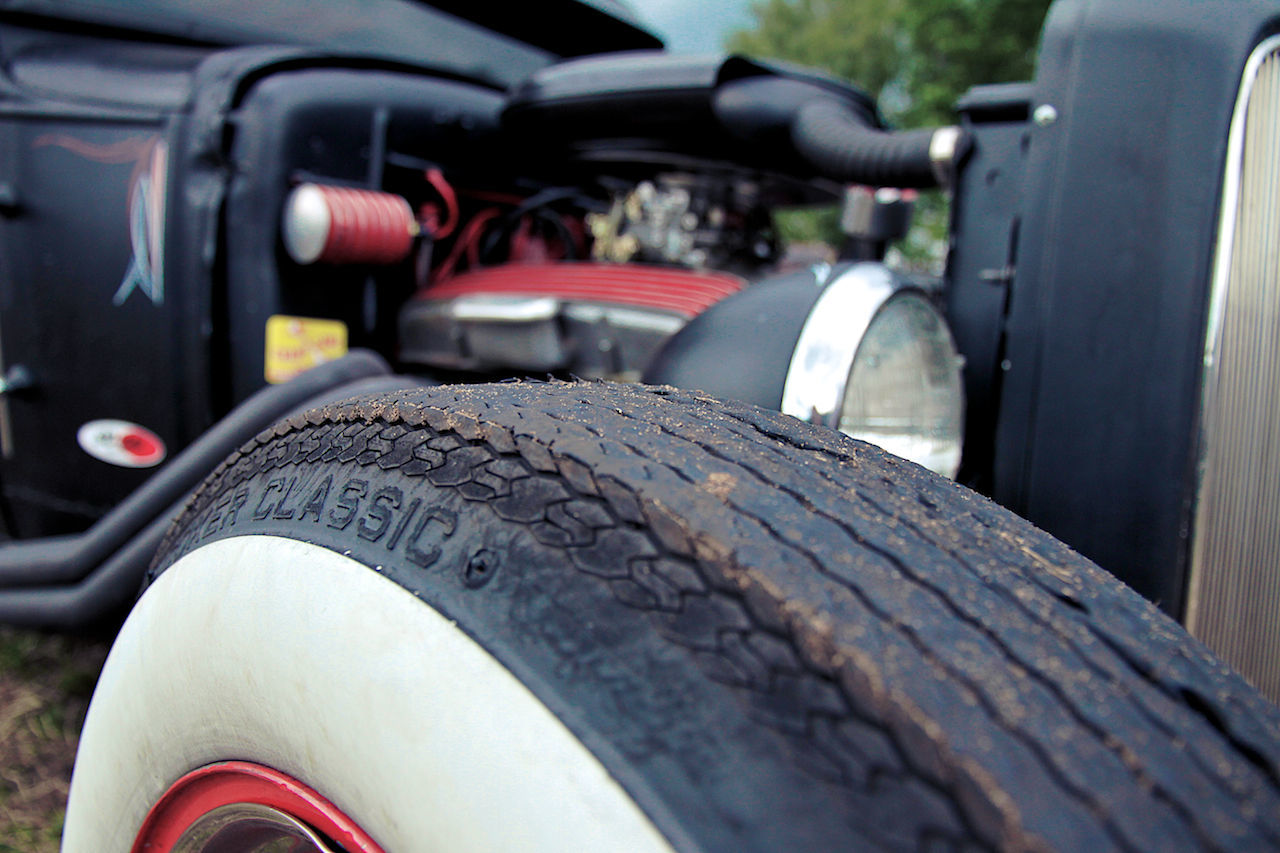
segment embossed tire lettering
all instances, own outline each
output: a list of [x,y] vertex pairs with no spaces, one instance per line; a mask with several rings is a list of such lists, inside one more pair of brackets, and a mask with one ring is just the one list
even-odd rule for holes
[[[1280,845],[1280,712],[1172,623],[1097,567],[987,500],[876,449],[783,416],[671,389],[554,382],[432,388],[340,403],[281,423],[228,459],[194,496],[170,532],[93,705],[72,793],[69,829],[105,797],[124,815],[198,763],[233,757],[276,767],[321,792],[390,850],[570,847],[731,850],[817,849],[1265,849]],[[456,790],[478,826],[471,841],[431,834]],[[135,756],[128,803],[107,796],[102,767],[122,763],[121,750]],[[320,712],[318,705],[378,709],[379,724]],[[485,702],[507,677],[517,689],[496,713]],[[537,835],[531,814],[581,835]],[[236,644],[200,631],[244,632]],[[530,722],[544,712],[555,738]],[[483,749],[487,731],[504,746]]]

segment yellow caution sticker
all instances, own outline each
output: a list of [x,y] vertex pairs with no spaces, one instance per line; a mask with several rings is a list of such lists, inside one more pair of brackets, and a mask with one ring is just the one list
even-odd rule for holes
[[264,371],[266,381],[273,384],[287,381],[307,370],[345,355],[348,350],[348,329],[341,321],[280,315],[274,315],[267,318]]

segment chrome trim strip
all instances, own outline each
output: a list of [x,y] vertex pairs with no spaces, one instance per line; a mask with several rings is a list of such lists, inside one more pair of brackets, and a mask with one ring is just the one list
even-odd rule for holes
[[457,321],[523,324],[553,320],[560,312],[560,302],[554,298],[496,295],[461,296],[449,303],[449,314]]
[[[8,396],[9,389],[7,387],[4,393],[0,393],[0,458],[7,460],[13,458],[15,452],[12,419]],[[0,376],[8,376],[3,355],[3,346],[0,344]]]
[[1201,387],[1209,386],[1210,373],[1214,368],[1231,270],[1232,251],[1237,222],[1241,185],[1246,122],[1249,104],[1258,74],[1264,62],[1274,54],[1280,53],[1280,35],[1270,38],[1259,44],[1247,61],[1228,137],[1227,167],[1224,179],[1219,233],[1217,244],[1218,250],[1212,279],[1207,332],[1204,351],[1205,379]]
[[1230,128],[1217,244],[1210,293],[1203,359],[1198,469],[1190,542],[1186,626],[1276,700],[1280,694],[1280,547],[1280,281],[1280,35],[1258,44],[1246,64]]
[[277,808],[252,802],[244,802],[220,806],[197,818],[181,835],[172,847],[172,853],[207,853],[211,851],[239,849],[257,851],[269,849],[279,849],[299,853],[336,853],[310,827],[291,815]]
[[889,269],[874,263],[862,263],[845,270],[828,283],[806,319],[790,361],[783,391],[781,412],[837,430],[846,386],[857,350],[872,320],[883,305],[900,287]]
[[931,137],[929,152],[932,169],[940,187],[951,188],[956,168],[956,161],[963,130],[957,126],[939,127]]

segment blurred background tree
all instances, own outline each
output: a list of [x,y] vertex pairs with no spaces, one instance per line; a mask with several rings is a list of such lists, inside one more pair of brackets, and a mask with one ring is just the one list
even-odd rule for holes
[[882,107],[890,119],[908,126],[952,123],[954,100],[973,84],[1030,80],[1034,71],[1035,50],[1050,0],[756,0],[750,7],[754,25],[729,35],[726,49],[764,58],[781,59],[822,68],[882,98]]
[[826,70],[871,92],[878,92],[902,74],[907,54],[902,25],[904,0],[756,0],[749,9],[755,23],[751,28],[730,34],[726,46],[728,50],[763,58],[782,59]]
[[901,3],[899,24],[908,47],[903,83],[908,99],[907,107],[895,118],[905,125],[916,126],[953,123],[955,100],[972,85],[1030,80],[1033,76],[1040,32],[1050,4],[1049,0],[907,0]]
[[[751,4],[752,26],[729,35],[726,49],[762,58],[781,59],[827,70],[878,97],[882,112],[895,127],[920,127],[955,123],[954,103],[971,85],[1031,80],[1039,34],[1051,0],[757,0]],[[928,266],[945,236],[947,209],[940,193],[923,194],[917,209],[917,221],[925,233],[915,232],[903,248],[912,266]],[[838,215],[828,212],[795,212],[778,220],[785,239],[797,241],[822,240],[836,246],[839,242]]]

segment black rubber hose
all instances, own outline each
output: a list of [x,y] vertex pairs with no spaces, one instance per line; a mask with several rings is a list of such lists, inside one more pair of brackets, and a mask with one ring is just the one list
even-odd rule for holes
[[[158,514],[103,561],[75,572],[83,577],[78,582],[0,589],[0,624],[19,627],[58,630],[93,630],[103,622],[121,618],[139,594],[145,572],[170,525],[186,504],[186,493]],[[421,387],[431,381],[402,375],[380,374],[346,381],[313,394],[300,401],[295,396],[293,408],[277,411],[271,418],[271,422],[349,397]],[[339,375],[353,377],[361,371],[385,365],[379,358],[376,363],[370,359],[371,353],[360,353]],[[214,467],[201,465],[197,482]],[[260,430],[255,429],[244,433],[238,445]],[[310,390],[316,390],[318,383],[310,382]],[[241,422],[240,431],[246,430],[248,424]],[[271,386],[270,390],[278,390],[285,386]]]
[[5,543],[0,550],[0,595],[14,587],[38,587],[79,582],[147,525],[197,485],[226,456],[253,435],[292,411],[297,406],[333,388],[367,377],[388,375],[391,370],[381,357],[369,351],[355,350],[342,358],[317,367],[284,384],[269,386],[252,395],[195,441],[85,532],[79,534]]
[[791,124],[791,139],[797,152],[825,177],[848,183],[906,188],[927,188],[939,186],[940,181],[930,154],[930,147],[935,133],[934,129],[888,132],[869,127],[852,109],[833,100],[823,99],[804,104],[796,113]]

